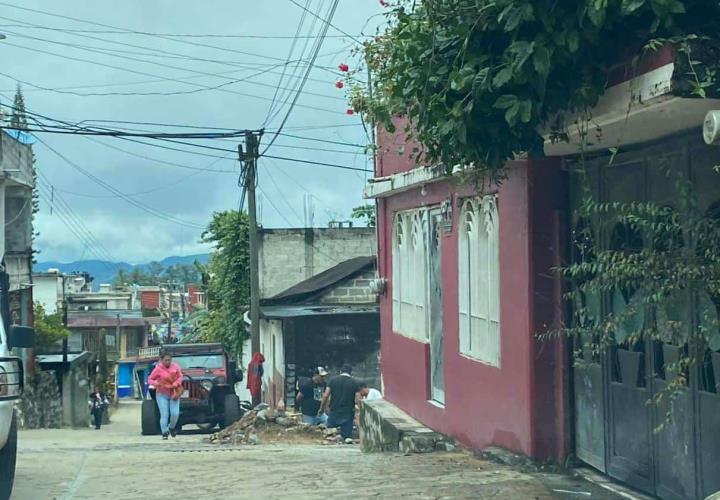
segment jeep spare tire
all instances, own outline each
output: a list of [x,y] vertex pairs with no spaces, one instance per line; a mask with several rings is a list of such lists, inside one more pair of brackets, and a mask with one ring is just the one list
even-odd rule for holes
[[0,500],[8,500],[11,494],[14,480],[17,448],[17,424],[15,414],[13,414],[7,442],[4,447],[0,450]]
[[240,402],[238,396],[234,394],[226,394],[224,400],[223,428],[228,427],[240,419],[241,415],[240,408]]
[[141,429],[142,435],[159,435],[160,433],[159,410],[155,401],[151,399],[149,400],[143,400],[141,410]]

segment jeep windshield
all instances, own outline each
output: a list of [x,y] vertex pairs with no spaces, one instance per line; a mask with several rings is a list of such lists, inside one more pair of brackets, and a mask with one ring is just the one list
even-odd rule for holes
[[181,369],[190,369],[194,368],[205,369],[216,369],[224,367],[224,356],[212,354],[214,355],[185,355],[174,357],[173,361],[179,365]]

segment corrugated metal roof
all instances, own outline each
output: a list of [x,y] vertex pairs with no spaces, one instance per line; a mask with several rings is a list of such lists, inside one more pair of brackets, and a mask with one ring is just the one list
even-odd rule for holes
[[261,306],[260,311],[261,317],[267,319],[273,319],[288,318],[308,316],[324,316],[350,314],[375,314],[379,311],[378,306],[356,305],[330,306],[281,305],[273,306]]
[[142,311],[136,310],[92,310],[90,311],[68,311],[68,327],[73,328],[109,328],[118,326],[123,327],[140,327],[146,324],[154,325],[161,324],[162,317],[142,317]]
[[[62,363],[63,359],[63,354],[46,354],[44,355],[38,355],[37,357],[38,363],[43,364],[47,364]],[[68,353],[67,358],[68,362],[71,364],[82,361],[85,359],[90,357],[90,352],[86,351],[81,352],[83,353]]]

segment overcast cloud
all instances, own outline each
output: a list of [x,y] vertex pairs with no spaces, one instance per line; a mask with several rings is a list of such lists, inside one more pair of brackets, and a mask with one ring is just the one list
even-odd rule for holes
[[[243,129],[261,127],[271,102],[237,93],[272,99],[280,74],[268,73],[244,82],[228,84],[220,90],[166,96],[77,96],[33,88],[38,87],[83,93],[172,92],[195,90],[199,87],[175,81],[147,82],[161,76],[213,87],[249,75],[285,60],[293,39],[241,38],[181,38],[185,43],[137,34],[109,33],[107,28],[15,8],[39,10],[136,31],[173,34],[294,35],[304,11],[288,0],[195,2],[171,0],[117,2],[92,0],[55,1],[47,0],[0,1],[0,32],[8,37],[0,43],[0,85],[0,103],[11,104],[16,79],[32,85],[22,85],[29,111],[71,122],[87,120],[121,120]],[[105,256],[134,263],[208,250],[199,241],[201,230],[172,223],[147,213],[112,194],[39,143],[34,146],[38,167],[46,180],[36,227],[40,234],[35,246],[41,251],[40,260],[68,261]],[[199,149],[198,153],[226,156],[227,160],[160,149],[114,138],[93,138],[38,134],[42,140],[85,170],[151,208],[191,224],[206,224],[213,212],[239,206],[235,154]],[[264,227],[303,226],[303,200],[308,192],[314,199],[316,225],[324,226],[331,217],[349,217],[352,207],[363,203],[361,193],[367,175],[363,173],[263,158],[260,163],[261,216]],[[316,67],[287,125],[287,133],[346,143],[365,144],[369,141],[357,116],[347,116],[343,91],[335,88],[336,74]],[[282,137],[268,154],[366,168],[371,166],[362,149]],[[382,20],[380,4],[374,0],[341,0],[333,24],[349,34],[372,33]],[[331,28],[316,64],[335,69],[341,62],[356,63],[350,53],[352,41]],[[71,233],[63,219],[69,215],[64,200],[106,251]],[[317,33],[321,23],[307,14],[302,34]],[[171,166],[167,162],[192,167],[207,167],[232,173],[204,172]],[[330,1],[310,0],[311,10],[324,12]],[[205,144],[235,150],[238,141],[230,140]],[[255,54],[260,57],[190,44],[203,44]],[[287,146],[340,150],[344,153],[295,149]],[[277,129],[286,108],[267,127]],[[185,59],[181,56],[222,61],[218,63]],[[66,30],[91,30],[103,33],[71,33]],[[71,59],[88,59],[117,69]],[[299,39],[295,56],[305,45],[306,39]],[[133,128],[158,129],[152,126],[126,125]],[[253,66],[254,70],[239,68],[238,64]],[[137,45],[131,48],[108,41]],[[206,74],[234,72],[219,77]],[[110,147],[152,159],[144,159]],[[173,57],[158,50],[180,54]],[[51,201],[48,190],[56,192]],[[306,53],[314,41],[309,39]]]

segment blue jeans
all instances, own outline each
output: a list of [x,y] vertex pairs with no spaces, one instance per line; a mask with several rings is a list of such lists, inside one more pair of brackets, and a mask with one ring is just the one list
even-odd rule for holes
[[180,399],[174,400],[168,396],[158,393],[156,395],[156,400],[160,414],[160,426],[162,434],[167,434],[170,428],[174,429],[179,418],[180,410]]
[[307,415],[303,414],[302,419],[303,423],[316,426],[322,424],[326,424],[328,418],[326,414],[323,414],[319,416]]
[[349,415],[345,414],[334,414],[331,412],[328,418],[327,423],[327,428],[340,428],[340,433],[343,439],[351,438],[352,437],[354,422],[354,413]]

